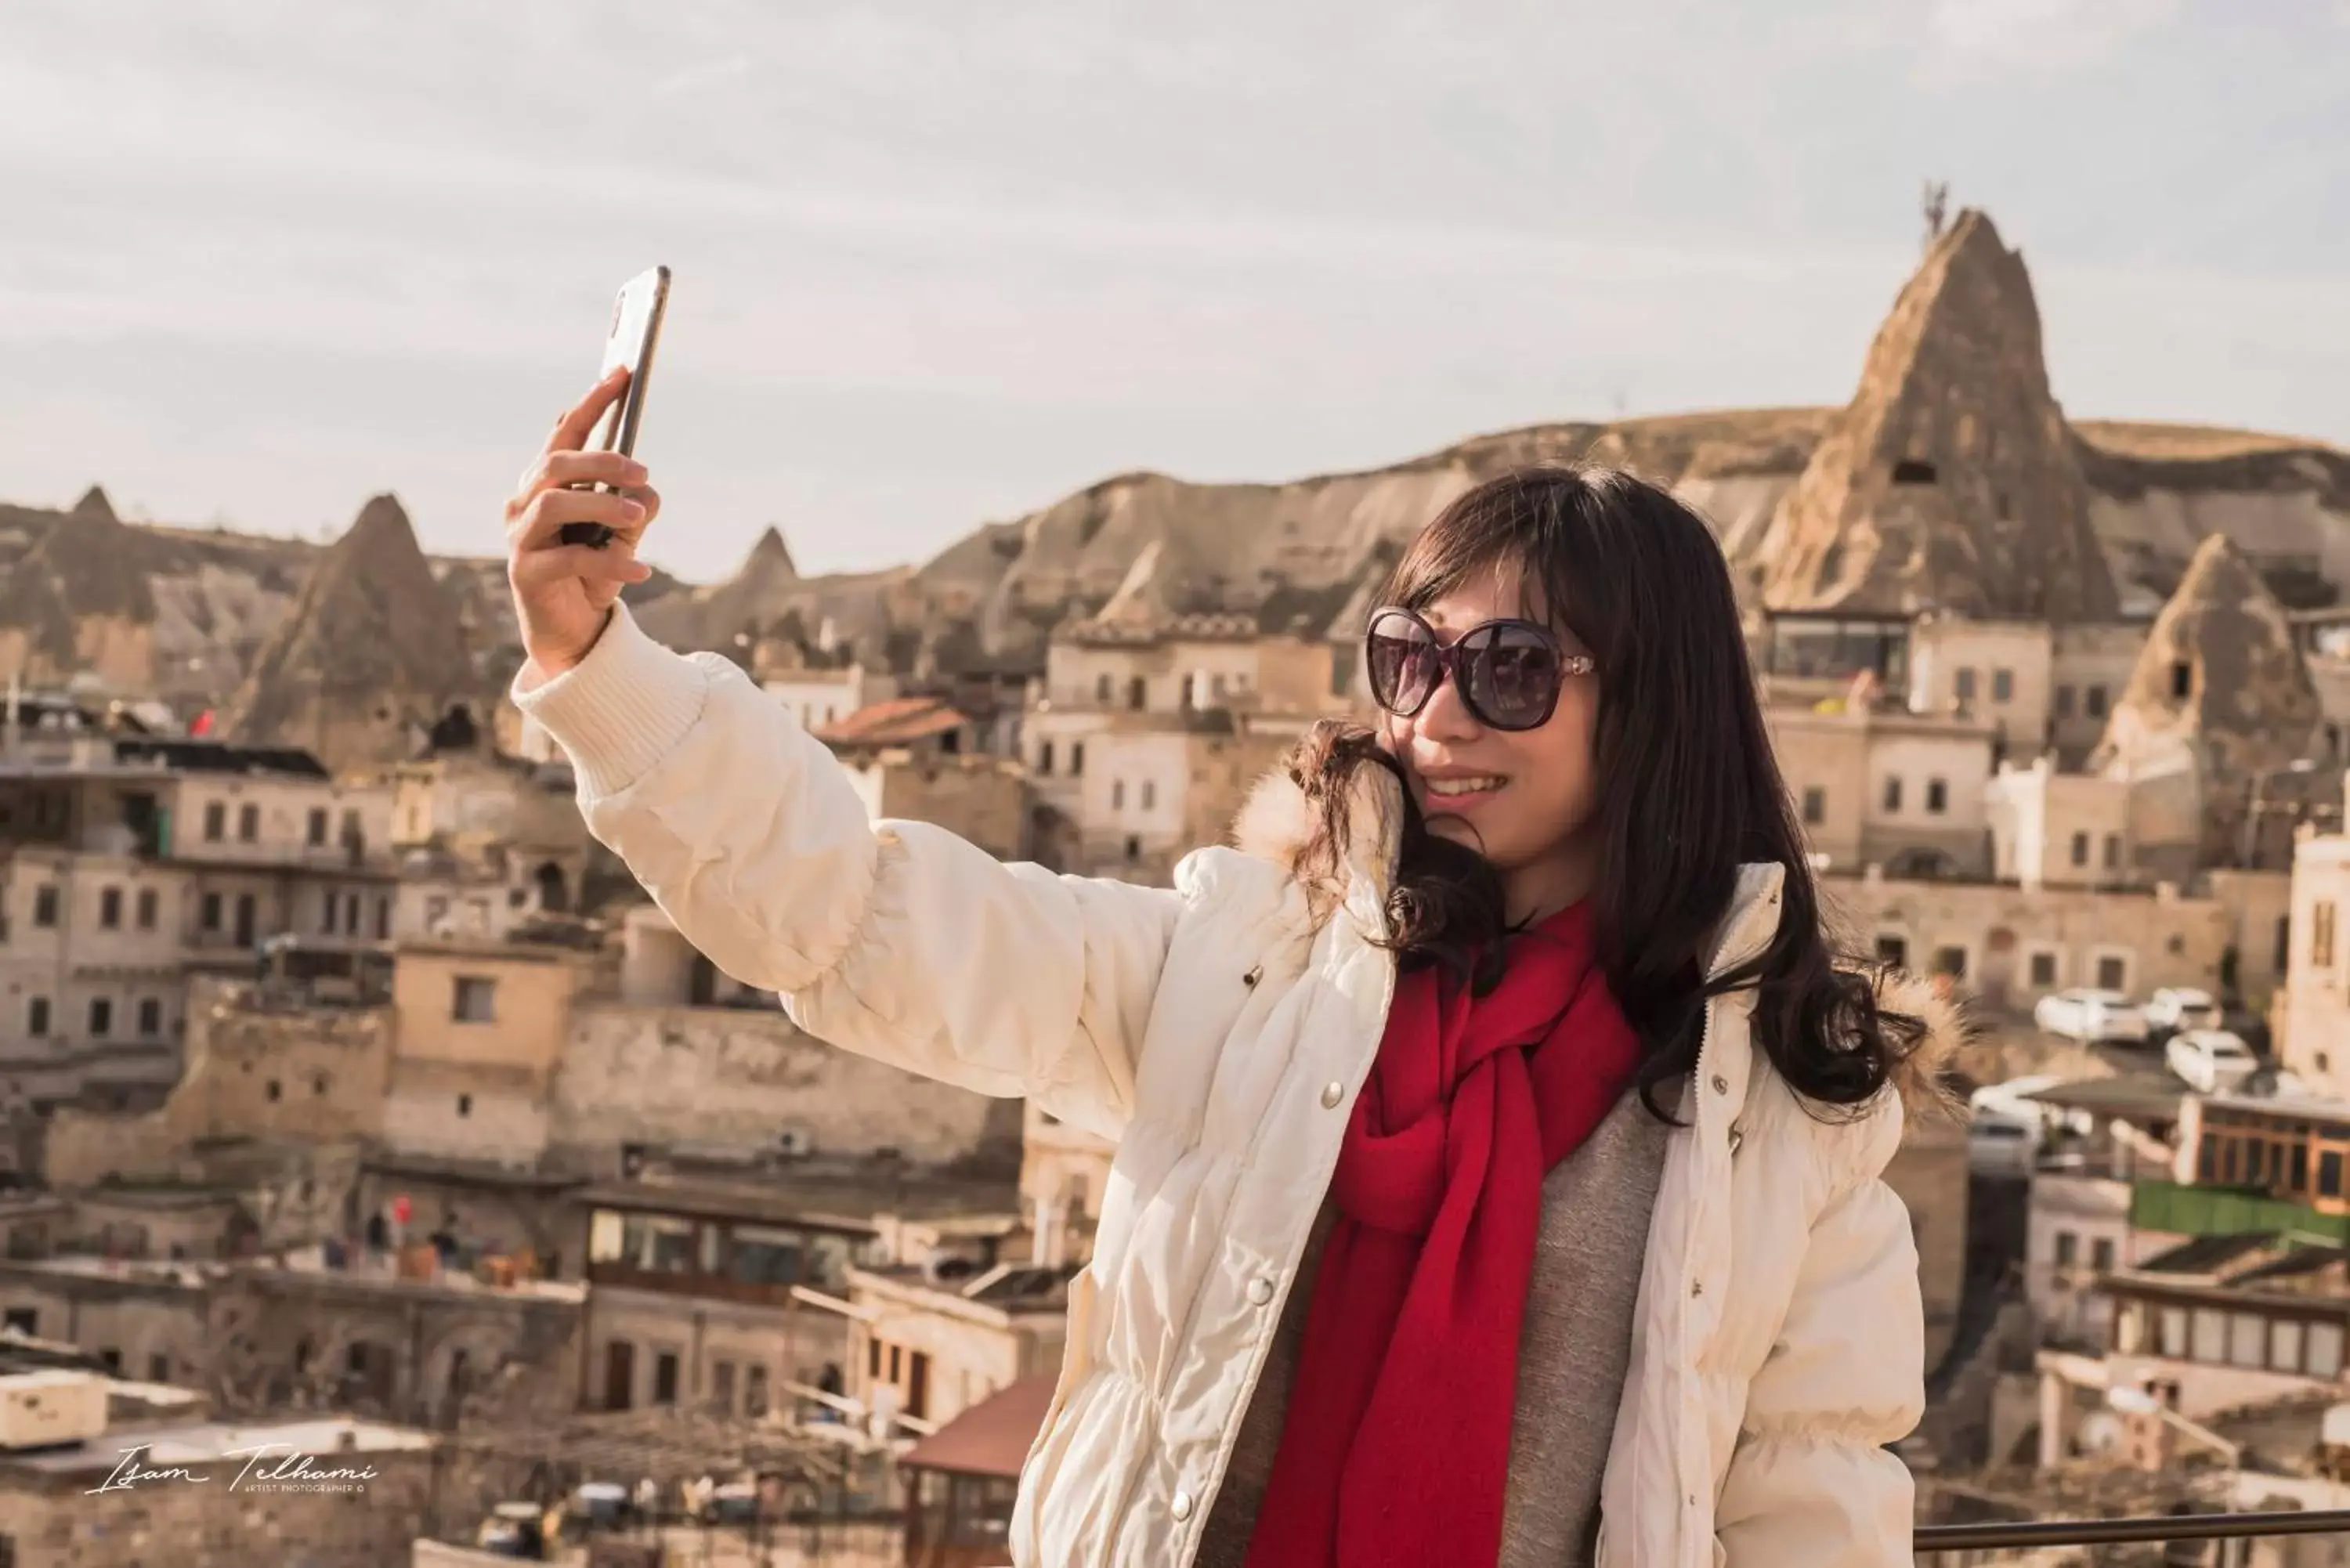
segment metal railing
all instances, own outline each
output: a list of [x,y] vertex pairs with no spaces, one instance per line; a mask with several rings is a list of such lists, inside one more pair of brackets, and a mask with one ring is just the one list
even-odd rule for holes
[[1920,1556],[1973,1551],[2025,1550],[2054,1547],[2227,1540],[2339,1533],[2350,1534],[2350,1509],[2172,1515],[2134,1518],[1990,1522],[1918,1527],[1914,1535],[1914,1552]]

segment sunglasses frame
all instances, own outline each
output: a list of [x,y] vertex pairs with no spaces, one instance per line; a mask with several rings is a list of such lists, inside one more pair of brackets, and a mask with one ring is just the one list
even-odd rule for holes
[[[1373,701],[1384,711],[1399,718],[1416,718],[1444,683],[1450,680],[1467,711],[1485,727],[1507,732],[1524,732],[1542,728],[1553,716],[1567,680],[1590,676],[1597,667],[1592,656],[1567,653],[1556,633],[1544,624],[1519,618],[1498,618],[1467,628],[1448,642],[1416,611],[1402,606],[1386,606],[1372,612],[1364,636],[1365,659],[1369,666],[1371,647],[1383,622],[1395,616],[1406,618],[1424,632],[1439,667],[1439,676],[1417,702],[1407,707],[1392,705],[1380,698],[1376,679],[1367,680]],[[1500,723],[1484,711],[1473,694],[1471,683],[1463,679],[1463,661],[1473,655],[1461,652],[1462,644],[1481,633],[1509,630],[1529,632],[1552,651],[1558,662],[1558,678],[1538,717],[1526,723]]]

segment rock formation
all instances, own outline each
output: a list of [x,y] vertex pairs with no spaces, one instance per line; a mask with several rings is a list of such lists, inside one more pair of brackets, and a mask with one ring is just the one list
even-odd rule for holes
[[119,520],[102,488],[92,486],[68,514],[0,576],[0,682],[13,677],[29,685],[62,685],[78,676],[94,675],[109,689],[141,695],[154,687],[156,601],[148,577],[140,565],[137,534]]
[[2282,607],[2251,565],[2225,536],[2214,535],[2199,548],[2179,587],[2158,618],[2090,766],[2131,782],[2130,839],[2137,864],[2157,875],[2178,880],[2200,865],[2229,864],[2260,853],[2255,797],[2277,794],[2272,780],[2303,794],[2292,765],[2304,757],[2321,714],[2319,697]]
[[455,607],[435,577],[400,503],[388,493],[368,501],[350,529],[319,557],[294,606],[259,653],[250,674],[224,716],[224,733],[238,741],[303,747],[338,773],[376,767],[412,756],[432,724],[461,702],[484,717],[492,701],[466,646]]
[[1764,602],[1775,607],[1907,612],[1939,607],[1975,616],[2104,621],[2117,614],[2116,589],[2091,524],[2089,497],[2069,428],[2049,389],[2033,290],[2019,254],[2004,247],[1987,216],[1970,209],[1935,243],[1874,340],[1856,398],[1834,421],[1777,509],[1756,550]]
[[2317,693],[2283,609],[2242,554],[2224,536],[2214,535],[2198,549],[2179,587],[2154,624],[2139,662],[2112,712],[2104,742],[2090,765],[2137,769],[2171,754],[2182,757],[2209,777],[2241,781],[2262,770],[2284,768],[2303,756],[2321,715]]

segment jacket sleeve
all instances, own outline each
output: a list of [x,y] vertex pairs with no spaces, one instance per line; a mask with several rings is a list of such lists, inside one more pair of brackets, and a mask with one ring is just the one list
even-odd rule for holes
[[1716,1512],[1717,1535],[1729,1568],[1878,1568],[1913,1563],[1914,1488],[1908,1466],[1887,1447],[1910,1434],[1924,1413],[1924,1336],[1918,1261],[1907,1206],[1879,1175],[1899,1137],[1898,1112],[1871,1127],[1864,1174],[1828,1202],[1815,1220],[1781,1335],[1748,1389],[1746,1411]]
[[589,831],[621,857],[684,937],[730,977],[778,993],[800,1027],[843,1048],[986,1095],[1028,1097],[1078,1127],[1116,1138],[1131,1114],[1137,1056],[1181,898],[1175,891],[1054,875],[1032,865],[1006,865],[934,824],[871,820],[853,782],[828,750],[732,663],[710,653],[683,658],[650,639],[620,607],[581,664],[513,700],[568,753]]

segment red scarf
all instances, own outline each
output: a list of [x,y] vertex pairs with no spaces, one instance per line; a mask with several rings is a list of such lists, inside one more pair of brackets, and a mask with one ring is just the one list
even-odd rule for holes
[[1640,1050],[1596,963],[1588,908],[1578,905],[1511,942],[1500,985],[1477,998],[1457,978],[1429,968],[1400,976],[1379,1051],[1345,1135],[1329,1196],[1338,1210],[1314,1283],[1300,1361],[1268,1490],[1251,1542],[1248,1568],[1492,1568],[1501,1542],[1522,1323],[1546,1173],[1578,1147],[1612,1108],[1632,1076]]

